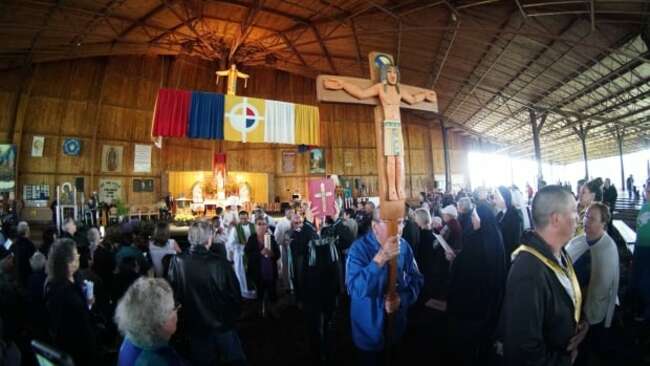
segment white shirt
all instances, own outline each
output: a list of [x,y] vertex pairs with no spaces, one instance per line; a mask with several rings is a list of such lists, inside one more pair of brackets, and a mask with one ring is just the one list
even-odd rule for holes
[[276,241],[279,245],[287,245],[288,243],[289,235],[288,235],[291,229],[291,221],[285,217],[280,220],[276,224],[274,236]]
[[163,247],[159,246],[150,241],[149,246],[149,252],[156,277],[163,277],[163,267],[162,260],[166,255],[170,254],[174,255],[177,254],[175,249],[176,243],[173,239],[169,239]]
[[609,235],[605,232],[601,239],[589,248],[585,234],[580,235],[575,238],[567,245],[566,250],[574,263],[583,255],[591,255],[591,266],[590,277],[586,295],[584,301],[584,310],[587,321],[591,324],[596,324],[604,321],[606,328],[610,327],[616,305],[618,301],[617,297],[619,285],[619,258],[618,251],[614,242]]

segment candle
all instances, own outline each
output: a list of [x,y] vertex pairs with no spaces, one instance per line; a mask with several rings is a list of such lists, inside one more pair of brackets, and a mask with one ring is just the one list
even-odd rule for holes
[[264,236],[264,248],[268,249],[269,251],[271,248],[271,237],[269,233],[265,233]]

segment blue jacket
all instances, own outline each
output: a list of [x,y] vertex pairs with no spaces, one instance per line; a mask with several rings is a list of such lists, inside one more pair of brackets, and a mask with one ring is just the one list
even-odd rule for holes
[[[384,321],[385,317],[384,302],[385,293],[388,277],[388,264],[380,268],[373,259],[380,249],[380,244],[370,230],[368,233],[354,242],[349,251],[346,266],[346,286],[351,299],[351,317],[352,337],[353,341],[358,348],[368,351],[381,351],[384,347]],[[400,239],[400,254],[398,258],[398,280],[397,289],[401,302],[399,310],[395,314],[394,332],[392,341],[396,342],[406,330],[407,308],[416,301],[423,283],[423,277],[420,273],[415,262],[411,248],[405,240]]]
[[118,361],[118,366],[183,366],[187,365],[181,357],[177,354],[175,350],[168,345],[164,345],[154,348],[142,348],[136,345],[127,337],[125,337],[121,346]]

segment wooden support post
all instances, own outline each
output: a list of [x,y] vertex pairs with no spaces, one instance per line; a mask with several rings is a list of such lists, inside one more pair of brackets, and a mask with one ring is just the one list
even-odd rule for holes
[[96,161],[101,161],[101,159],[97,159],[97,137],[99,130],[99,123],[104,95],[104,85],[108,76],[108,66],[109,60],[105,57],[99,68],[93,81],[93,83],[99,91],[95,106],[94,114],[92,118],[93,134],[91,144],[91,151],[90,176],[89,189],[92,193],[99,184],[95,180]]
[[622,191],[626,191],[625,176],[624,170],[623,151],[623,145],[625,132],[622,128],[616,127],[615,131],[615,135],[617,142],[619,154],[620,163],[621,183]]
[[442,131],[443,151],[444,156],[445,174],[445,192],[451,192],[451,184],[452,184],[451,180],[450,159],[449,153],[448,132],[448,128],[446,128],[444,123],[444,119],[441,118],[440,122]]
[[537,163],[538,171],[538,175],[537,179],[538,183],[538,188],[540,187],[543,180],[543,168],[541,152],[541,148],[540,133],[543,126],[546,120],[547,114],[542,115],[541,119],[538,124],[537,118],[538,118],[536,110],[530,110],[529,113],[531,125],[533,136],[534,149],[535,155],[535,159]]
[[588,162],[588,158],[587,147],[586,143],[587,133],[589,129],[589,125],[585,126],[581,120],[578,127],[573,127],[574,132],[577,134],[581,141],[582,148],[583,152],[583,157],[585,168],[585,179],[587,180],[589,179]]
[[[20,88],[16,93],[16,105],[14,113],[14,121],[11,134],[6,137],[16,146],[15,169],[15,195],[16,199],[22,198],[22,191],[20,188],[20,163],[22,152],[21,146],[22,142],[23,130],[27,107],[29,104],[34,77],[34,69],[31,68],[27,69],[23,69],[24,73]],[[27,86],[24,86],[25,82],[28,82]]]

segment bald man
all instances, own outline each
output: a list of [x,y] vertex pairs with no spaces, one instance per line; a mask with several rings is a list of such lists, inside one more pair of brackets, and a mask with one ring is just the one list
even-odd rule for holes
[[577,356],[577,347],[586,334],[588,326],[581,318],[581,309],[582,295],[572,263],[564,248],[573,235],[576,225],[577,203],[571,194],[559,186],[545,186],[535,195],[532,206],[532,212],[535,230],[524,233],[521,246],[513,252],[513,261],[507,281],[505,299],[502,313],[504,324],[504,354],[507,365],[571,365]]

